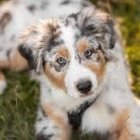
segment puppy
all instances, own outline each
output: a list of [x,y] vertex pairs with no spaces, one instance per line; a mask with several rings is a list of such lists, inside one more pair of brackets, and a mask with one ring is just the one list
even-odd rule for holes
[[[63,0],[10,0],[12,1],[7,1],[0,5],[0,70],[1,71],[5,68],[13,70],[20,71],[28,68],[28,66],[27,62],[19,53],[17,49],[17,40],[20,33],[28,26],[37,23],[37,21],[46,18],[62,17],[70,14],[74,12],[77,12],[84,7],[85,7],[90,4],[89,1],[85,0],[69,0],[71,1]],[[0,90],[0,94],[3,92],[6,87],[6,82],[3,74],[0,71]]]
[[38,116],[36,124],[36,135],[38,140],[69,140],[71,135],[72,128],[79,128],[84,133],[98,133],[100,136],[108,134],[107,140],[140,140],[140,108],[135,102],[131,91],[129,85],[127,77],[127,72],[122,47],[116,31],[111,17],[106,13],[94,7],[90,7],[62,19],[50,19],[44,20],[37,24],[29,28],[21,35],[18,48],[20,53],[27,61],[29,66],[37,72],[41,74],[40,80],[41,90],[40,106],[38,110]]

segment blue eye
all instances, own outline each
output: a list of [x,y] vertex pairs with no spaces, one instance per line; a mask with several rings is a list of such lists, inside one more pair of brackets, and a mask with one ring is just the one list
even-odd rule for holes
[[65,66],[66,64],[66,59],[62,57],[60,57],[55,61],[61,66]]
[[93,49],[89,49],[84,52],[84,56],[88,59],[90,59],[93,53]]

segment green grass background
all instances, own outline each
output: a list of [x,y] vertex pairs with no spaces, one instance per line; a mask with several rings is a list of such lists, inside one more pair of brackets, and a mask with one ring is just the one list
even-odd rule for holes
[[[11,72],[5,71],[6,76],[8,85],[8,87],[5,92],[1,97],[0,95],[0,140],[34,140],[34,124],[36,115],[36,111],[38,103],[39,97],[39,87],[37,83],[33,81],[30,80],[28,74],[24,72],[20,73]],[[105,1],[94,0],[93,3],[94,3],[100,7],[101,7],[108,11],[113,15],[114,15],[119,22],[120,22],[120,26],[122,34],[123,37],[126,43],[125,44],[125,51],[129,61],[131,70],[132,78],[133,78],[132,89],[135,93],[136,95],[140,97],[140,0],[103,0]],[[72,140],[92,140],[94,139],[90,136],[83,136],[79,133],[77,131],[76,136],[74,133]],[[95,139],[98,140],[96,137]]]

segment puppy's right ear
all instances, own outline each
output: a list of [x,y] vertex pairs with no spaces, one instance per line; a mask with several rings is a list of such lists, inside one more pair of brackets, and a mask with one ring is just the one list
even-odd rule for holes
[[37,67],[37,59],[38,55],[37,57],[37,52],[39,49],[38,43],[39,39],[39,33],[37,29],[38,28],[34,26],[29,28],[21,34],[19,44],[18,49],[20,53],[27,61],[30,68],[31,69],[33,69]]
[[57,25],[53,23],[55,22],[51,20],[46,20],[41,22],[37,25],[29,28],[21,34],[19,41],[18,49],[20,53],[27,61],[30,69],[33,69],[37,71],[37,72],[41,72],[39,71],[42,70],[43,66],[43,54],[48,47],[50,41],[54,32],[54,28],[55,29]]

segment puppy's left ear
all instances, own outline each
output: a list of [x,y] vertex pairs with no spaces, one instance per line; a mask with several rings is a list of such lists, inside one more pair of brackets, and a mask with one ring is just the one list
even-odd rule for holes
[[86,8],[79,13],[78,18],[79,28],[80,26],[83,35],[88,36],[93,36],[98,42],[103,50],[104,51],[106,52],[111,50],[115,47],[116,41],[116,32],[114,27],[114,23],[112,17],[108,14],[105,12],[93,6],[91,7]]
[[54,29],[57,26],[55,25],[54,25],[52,21],[46,20],[41,22],[35,26],[33,26],[29,28],[21,34],[19,41],[19,45],[18,49],[20,53],[27,61],[30,69],[33,69],[37,71],[35,72],[41,72],[41,71],[43,68],[43,58],[45,54],[49,44],[49,42],[52,36],[52,32],[55,32]]
[[104,27],[104,38],[100,43],[100,47],[104,54],[106,58],[106,60],[116,60],[117,58],[117,57],[114,53],[114,49],[117,41],[118,39],[117,30],[116,32],[114,21],[110,15],[107,15],[106,20]]

